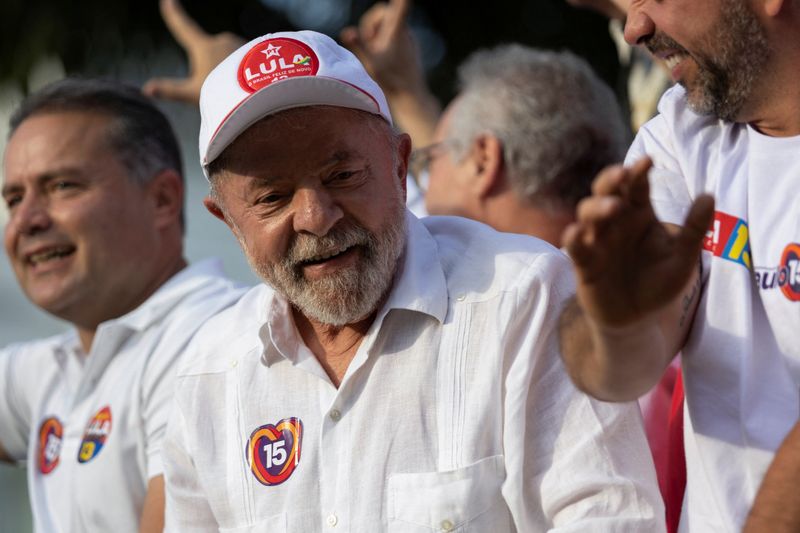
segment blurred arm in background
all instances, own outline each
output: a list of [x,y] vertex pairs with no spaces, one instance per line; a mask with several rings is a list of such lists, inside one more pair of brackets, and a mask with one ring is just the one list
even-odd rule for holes
[[352,26],[343,29],[340,36],[343,45],[352,51],[364,65],[370,75],[379,83],[387,99],[397,126],[410,135],[414,146],[429,146],[433,141],[435,127],[441,113],[441,106],[427,86],[418,51],[407,23],[408,14],[411,4],[410,0],[391,0],[373,5],[360,19],[358,27]]
[[205,32],[186,12],[178,0],[160,0],[160,8],[163,19],[169,30],[187,54],[189,59],[189,76],[185,78],[152,78],[144,85],[143,90],[149,97],[182,101],[196,105],[199,101],[200,90],[203,82],[212,69],[227,56],[245,43],[241,37],[229,32],[212,35]]
[[[410,0],[392,0],[388,3],[376,3],[362,16],[357,27],[353,26],[342,29],[341,40],[359,59],[373,78],[379,83],[384,92],[398,127],[410,134],[415,146],[426,146],[432,142],[434,130],[441,111],[440,104],[428,88],[416,46],[407,23]],[[143,92],[152,97],[197,104],[203,80],[219,62],[246,42],[231,32],[209,35],[186,12],[178,0],[161,0],[160,7],[165,24],[188,56],[190,74],[185,78],[153,78],[144,85]]]

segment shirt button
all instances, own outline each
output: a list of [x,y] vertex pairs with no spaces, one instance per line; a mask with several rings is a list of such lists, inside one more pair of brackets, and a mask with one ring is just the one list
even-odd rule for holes
[[463,301],[465,300],[465,296],[464,294],[460,294],[457,296],[457,300],[459,301]]
[[338,422],[341,418],[341,412],[337,409],[332,409],[329,414],[330,419],[335,422]]
[[230,364],[231,368],[235,368],[237,366],[238,362],[236,359],[232,359],[230,362]]
[[338,519],[336,515],[332,513],[327,518],[327,523],[330,527],[334,527],[338,524]]
[[453,523],[449,520],[446,519],[441,522],[440,527],[441,531],[446,532],[450,532],[454,530],[455,528]]

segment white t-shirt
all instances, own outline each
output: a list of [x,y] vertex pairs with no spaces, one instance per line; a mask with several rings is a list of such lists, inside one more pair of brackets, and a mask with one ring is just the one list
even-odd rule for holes
[[337,389],[295,329],[288,304],[265,285],[252,289],[239,303],[208,321],[190,346],[178,376],[176,403],[164,442],[168,531],[375,532],[455,531],[663,531],[664,513],[637,405],[595,402],[576,390],[564,371],[558,350],[556,325],[563,302],[575,291],[569,259],[545,243],[529,237],[497,233],[483,224],[455,217],[429,217],[421,221],[407,215],[409,241],[398,278]]
[[84,355],[75,331],[47,339],[11,345],[0,352],[0,443],[13,459],[28,462],[28,485],[37,532],[136,532],[149,478],[162,474],[161,443],[171,405],[177,361],[191,336],[207,318],[233,303],[244,292],[223,277],[219,261],[205,261],[179,272],[133,312],[99,325],[89,356]]
[[646,154],[654,158],[655,168],[651,173],[651,197],[659,218],[667,222],[682,224],[692,200],[700,193],[710,192],[716,200],[714,224],[705,241],[702,257],[704,286],[693,328],[682,354],[686,396],[685,441],[688,474],[682,532],[740,531],[773,454],[798,419],[800,372],[800,268],[800,137],[774,138],[765,136],[746,125],[725,123],[710,117],[700,117],[687,108],[684,89],[677,87],[666,93],[659,106],[661,114],[641,129],[627,157],[628,165]]

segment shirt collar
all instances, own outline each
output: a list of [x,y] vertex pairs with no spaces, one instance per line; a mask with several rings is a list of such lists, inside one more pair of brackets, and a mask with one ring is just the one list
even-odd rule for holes
[[393,287],[380,315],[384,315],[393,309],[402,309],[420,312],[436,318],[439,322],[443,322],[447,313],[448,295],[445,277],[439,257],[437,243],[423,224],[410,212],[406,210],[406,227],[407,241],[402,263]]
[[133,330],[140,331],[163,319],[173,308],[181,302],[186,295],[195,292],[212,278],[224,277],[221,259],[212,258],[204,260],[186,267],[174,275],[160,287],[141,305],[127,314],[103,324],[113,323]]
[[[392,309],[402,309],[424,313],[443,323],[447,312],[448,294],[445,276],[439,259],[437,244],[424,225],[410,212],[406,210],[405,220],[407,241],[390,294],[376,318],[379,323]],[[294,324],[289,303],[281,296],[273,291],[267,291],[267,297],[261,309],[263,313],[259,335],[263,348],[263,361],[268,366],[284,358],[292,360],[298,365],[312,353],[304,346]],[[295,347],[294,352],[297,356],[292,358],[278,347]]]

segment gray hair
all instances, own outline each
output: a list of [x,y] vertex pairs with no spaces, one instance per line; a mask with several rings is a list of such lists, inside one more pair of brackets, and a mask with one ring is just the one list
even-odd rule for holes
[[9,121],[9,139],[21,123],[34,115],[61,112],[79,112],[104,114],[112,119],[107,134],[107,140],[133,179],[142,184],[147,183],[162,170],[173,170],[183,177],[181,156],[178,142],[168,120],[158,108],[136,88],[108,80],[94,79],[66,78],[49,85],[25,99],[12,115]]
[[450,132],[456,157],[463,158],[475,138],[482,134],[491,134],[502,142],[504,160],[511,184],[517,194],[532,203],[560,208],[573,208],[581,198],[590,194],[592,179],[603,167],[622,160],[627,139],[627,131],[613,93],[592,71],[586,62],[569,52],[540,51],[519,45],[504,45],[494,49],[478,51],[470,56],[459,69],[461,93],[452,113]]

